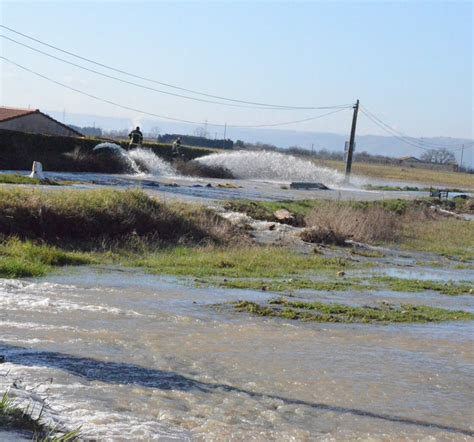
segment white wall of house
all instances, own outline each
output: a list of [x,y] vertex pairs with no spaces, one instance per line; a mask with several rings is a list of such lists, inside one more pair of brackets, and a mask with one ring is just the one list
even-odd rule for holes
[[33,133],[51,135],[78,137],[77,133],[67,128],[48,118],[40,113],[34,113],[28,115],[22,116],[6,121],[0,123],[0,129],[5,129]]

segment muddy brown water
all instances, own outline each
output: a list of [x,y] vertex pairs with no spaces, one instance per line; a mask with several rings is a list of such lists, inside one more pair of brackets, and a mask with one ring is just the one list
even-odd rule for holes
[[[71,428],[82,426],[83,437],[105,440],[403,440],[468,440],[474,435],[473,416],[474,327],[472,322],[410,325],[358,325],[301,323],[257,318],[211,307],[215,303],[241,299],[264,300],[272,294],[241,290],[226,290],[209,287],[196,288],[191,280],[145,275],[135,271],[73,269],[45,279],[20,281],[0,280],[0,351],[8,361],[0,366],[2,391],[9,387],[11,395],[38,407],[46,400],[46,420]],[[450,298],[450,307],[474,305],[474,297]],[[436,305],[436,297],[445,300],[441,295],[431,295],[431,303]]]

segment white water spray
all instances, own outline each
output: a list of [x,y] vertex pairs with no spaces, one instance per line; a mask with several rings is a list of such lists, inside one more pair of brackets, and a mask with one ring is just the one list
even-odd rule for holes
[[171,165],[160,158],[150,150],[141,148],[138,148],[128,151],[116,144],[112,143],[102,143],[96,146],[92,150],[97,151],[107,149],[111,151],[116,155],[123,159],[135,174],[143,174],[143,170],[147,170],[150,175],[157,176],[172,176],[177,174]]
[[141,171],[136,163],[130,157],[127,151],[118,145],[113,143],[101,143],[94,147],[93,151],[110,150],[113,154],[118,156],[126,162],[126,163],[134,173],[141,173]]
[[150,150],[141,148],[137,148],[128,152],[129,157],[137,164],[143,166],[151,175],[156,176],[176,176],[177,174],[176,170],[168,163],[160,158],[154,153]]
[[249,152],[241,151],[229,153],[218,153],[196,159],[196,161],[202,164],[213,167],[222,167],[231,171],[236,178],[245,179],[260,179],[280,181],[296,181],[321,182],[327,185],[341,184],[344,180],[344,176],[336,170],[323,167],[315,166],[312,162],[298,158],[294,156],[273,152],[262,151],[258,152],[252,151]]

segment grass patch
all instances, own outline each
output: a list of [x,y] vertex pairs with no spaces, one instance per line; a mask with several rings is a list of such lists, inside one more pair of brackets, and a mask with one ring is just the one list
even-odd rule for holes
[[220,276],[229,277],[251,277],[278,278],[327,270],[339,270],[349,265],[348,261],[340,258],[326,258],[316,255],[305,256],[289,250],[275,247],[257,247],[253,246],[224,249],[210,247],[206,248],[199,248],[179,247],[157,251],[144,258],[136,259],[132,256],[127,264],[146,268],[150,272],[160,274],[182,275],[200,277]]
[[27,277],[36,277],[45,275],[54,267],[69,265],[80,265],[91,264],[96,261],[91,255],[78,252],[68,252],[46,244],[38,244],[31,241],[22,241],[16,238],[10,238],[0,243],[0,277],[12,278]]
[[15,405],[12,400],[8,397],[7,393],[4,393],[0,404],[0,429],[8,429],[31,432],[33,436],[32,440],[37,441],[60,442],[65,442],[77,440],[79,436],[79,430],[69,432],[59,431],[44,424],[41,419],[41,411],[38,418],[33,418],[28,412],[28,408],[26,411]]
[[474,320],[474,314],[462,311],[453,311],[425,306],[419,306],[408,304],[403,304],[399,306],[383,303],[376,307],[354,307],[340,304],[315,302],[294,302],[283,299],[269,301],[266,306],[254,302],[240,301],[234,304],[234,308],[238,311],[251,313],[259,316],[276,317],[286,319],[308,321],[342,323],[419,323],[449,321]]
[[397,278],[386,276],[372,278],[372,281],[385,284],[391,291],[406,292],[421,292],[429,290],[436,291],[442,294],[452,296],[472,294],[474,293],[473,285],[465,284],[457,284],[450,282],[441,282],[425,280],[409,279]]
[[38,185],[42,184],[41,180],[35,178],[31,178],[27,176],[18,175],[14,174],[0,174],[0,183],[5,184],[31,184]]
[[368,288],[356,279],[351,280],[323,281],[317,281],[306,279],[294,279],[278,281],[256,280],[247,279],[249,280],[238,279],[236,280],[229,280],[221,282],[220,285],[227,288],[246,289],[259,290],[275,292],[289,292],[297,290],[331,291],[344,291],[351,290],[360,291]]

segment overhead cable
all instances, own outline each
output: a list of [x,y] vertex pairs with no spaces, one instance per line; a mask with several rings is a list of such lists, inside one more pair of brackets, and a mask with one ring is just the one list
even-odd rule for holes
[[[13,65],[23,70],[57,85],[93,99],[99,101],[124,109],[150,116],[188,124],[199,125],[203,123],[154,113],[135,108],[102,98],[65,84],[51,78],[15,62],[1,55],[0,58]],[[271,123],[252,125],[217,123],[208,122],[209,125],[222,127],[245,128],[250,128],[271,127],[288,125],[305,122],[317,119],[337,113],[346,110],[346,108],[340,108],[326,113],[302,119],[276,123]]]
[[271,109],[302,110],[319,110],[339,108],[344,108],[351,105],[350,104],[327,106],[296,106],[273,104],[229,98],[223,96],[206,93],[191,89],[178,86],[168,83],[149,78],[120,69],[111,66],[82,56],[58,47],[33,37],[1,24],[0,27],[23,37],[50,48],[76,58],[87,62],[116,72],[125,75],[146,81],[162,85],[171,88],[211,98],[237,103],[263,107]]

